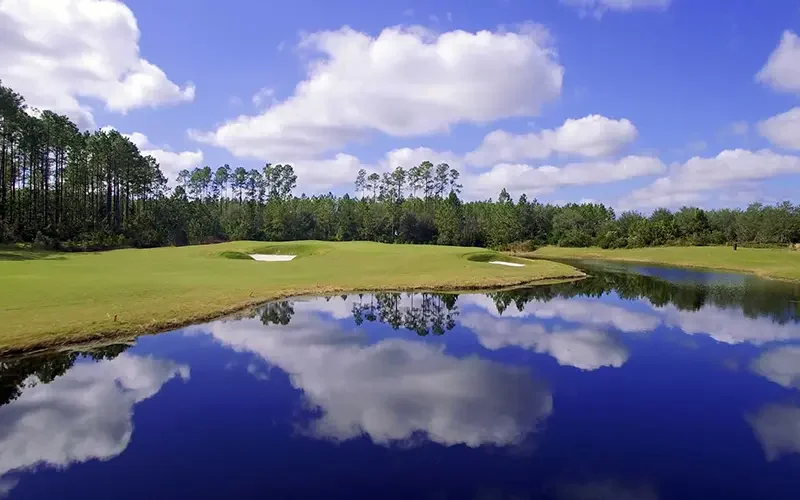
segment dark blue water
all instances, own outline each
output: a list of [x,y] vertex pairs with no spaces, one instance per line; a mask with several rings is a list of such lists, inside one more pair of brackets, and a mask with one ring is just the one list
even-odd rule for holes
[[800,326],[797,287],[752,279],[720,280],[712,276],[645,276],[629,269],[624,272],[597,272],[583,282],[484,295],[387,294],[301,299],[266,306],[252,314],[139,339],[133,346],[118,345],[0,361],[0,493],[16,499],[89,498],[231,498],[636,499],[800,499]]

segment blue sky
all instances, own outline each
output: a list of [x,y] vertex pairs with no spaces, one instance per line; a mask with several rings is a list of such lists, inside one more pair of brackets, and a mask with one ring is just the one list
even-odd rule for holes
[[797,198],[800,176],[800,39],[800,5],[791,0],[607,0],[365,1],[221,2],[206,0],[126,0],[0,0],[0,19],[12,29],[0,37],[0,78],[36,105],[68,114],[83,126],[111,126],[127,134],[158,159],[171,177],[182,167],[228,164],[256,168],[266,162],[294,164],[299,176],[298,192],[349,191],[357,168],[381,171],[401,165],[407,168],[423,160],[445,161],[462,170],[465,198],[495,197],[501,187],[549,202],[599,200],[618,208],[648,211],[658,204],[675,208],[685,203],[710,207]]

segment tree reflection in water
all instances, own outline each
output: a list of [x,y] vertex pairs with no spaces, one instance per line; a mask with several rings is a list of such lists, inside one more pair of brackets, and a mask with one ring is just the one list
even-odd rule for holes
[[414,332],[421,336],[425,336],[431,333],[441,335],[455,327],[457,317],[459,313],[456,303],[458,298],[457,294],[436,294],[432,293],[412,294],[390,293],[378,293],[369,295],[369,302],[364,302],[364,294],[359,294],[359,302],[354,302],[352,310],[354,320],[357,325],[361,325],[365,320],[371,322],[378,321],[389,325],[396,330],[402,327]]
[[128,344],[115,344],[82,351],[74,351],[50,353],[20,357],[16,358],[0,359],[0,406],[5,405],[18,398],[25,388],[39,383],[47,384],[66,373],[80,357],[86,357],[96,361],[109,360],[114,359],[130,347]]

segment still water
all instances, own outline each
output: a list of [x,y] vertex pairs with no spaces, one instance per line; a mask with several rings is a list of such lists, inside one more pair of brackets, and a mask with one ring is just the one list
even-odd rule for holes
[[657,268],[583,265],[594,277],[580,282],[487,294],[370,294],[301,299],[269,304],[250,314],[140,339],[134,344],[0,361],[0,495],[21,499],[86,498],[243,498],[620,499],[799,499],[800,488],[800,288],[746,277]]

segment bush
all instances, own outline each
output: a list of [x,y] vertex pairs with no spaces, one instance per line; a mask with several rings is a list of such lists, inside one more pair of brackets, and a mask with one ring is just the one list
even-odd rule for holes
[[558,246],[563,247],[586,247],[591,246],[591,237],[587,234],[583,233],[578,230],[569,230],[558,242]]
[[131,246],[130,241],[122,234],[115,235],[102,231],[96,231],[94,232],[81,234],[77,239],[59,243],[59,249],[65,251],[85,252],[109,250]]
[[529,239],[529,240],[520,241],[507,244],[502,250],[518,253],[531,252],[535,252],[538,248],[534,241]]
[[43,250],[59,250],[59,241],[46,235],[42,231],[38,231],[32,245],[34,249]]

